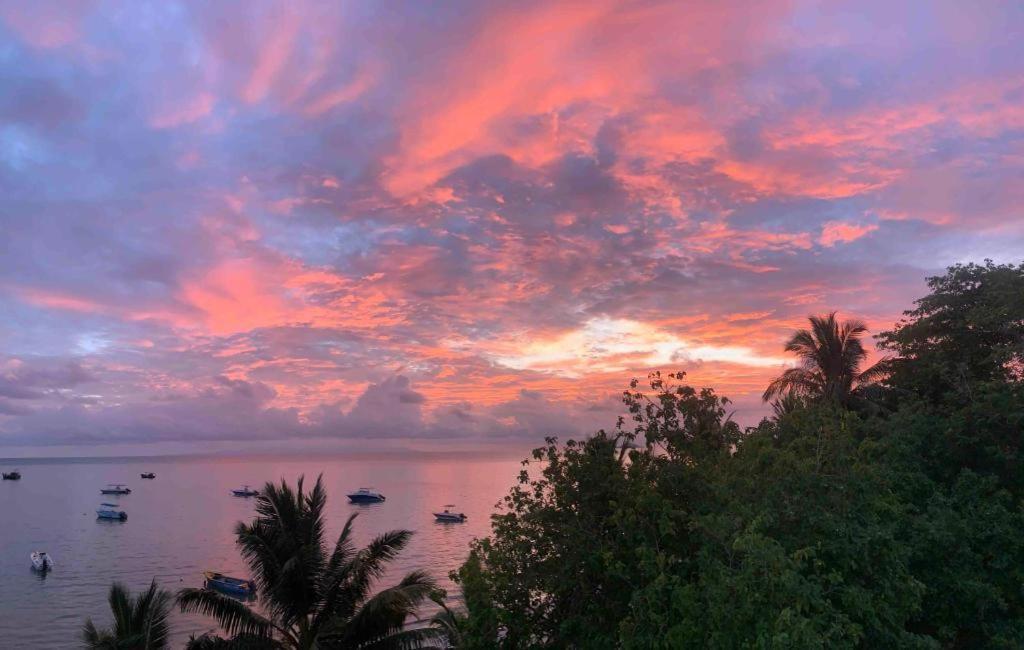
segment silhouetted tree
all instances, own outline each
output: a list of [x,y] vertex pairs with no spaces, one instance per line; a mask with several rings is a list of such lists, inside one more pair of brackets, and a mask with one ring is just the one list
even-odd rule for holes
[[797,354],[800,366],[786,370],[783,374],[771,382],[762,397],[766,402],[788,393],[813,400],[831,401],[846,406],[852,395],[859,387],[873,382],[884,376],[886,365],[881,362],[865,370],[860,369],[868,354],[861,339],[867,332],[867,326],[859,320],[837,321],[835,311],[826,315],[809,317],[811,328],[798,330],[786,344],[785,350]]
[[108,602],[114,618],[113,626],[108,629],[97,629],[91,619],[86,620],[82,631],[85,647],[94,650],[161,650],[168,647],[168,619],[170,603],[170,594],[164,590],[159,589],[154,580],[146,591],[133,598],[129,591],[124,585],[115,582],[110,588]]

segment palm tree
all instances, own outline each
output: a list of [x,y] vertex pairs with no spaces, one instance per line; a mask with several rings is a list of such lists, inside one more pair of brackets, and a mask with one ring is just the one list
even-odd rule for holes
[[800,410],[805,406],[805,398],[792,389],[787,389],[776,398],[771,401],[774,416],[777,421],[790,414]]
[[83,638],[86,648],[94,650],[160,650],[168,647],[168,619],[170,604],[170,595],[167,591],[159,589],[154,579],[147,591],[133,598],[127,588],[119,583],[114,583],[110,588],[108,601],[115,620],[112,629],[97,630],[91,619],[87,619],[83,627]]
[[333,549],[329,554],[325,542],[324,510],[327,497],[320,478],[307,494],[301,476],[294,491],[284,480],[279,486],[268,482],[257,498],[257,516],[249,525],[241,522],[236,526],[237,544],[255,579],[264,615],[241,602],[207,589],[184,588],[177,596],[182,612],[198,612],[215,617],[230,639],[206,635],[189,641],[189,648],[281,648],[290,649],[339,648],[379,649],[420,648],[439,634],[428,628],[406,630],[403,625],[435,588],[435,583],[424,571],[409,572],[399,583],[371,595],[374,582],[383,575],[385,565],[405,547],[413,533],[402,529],[378,535],[367,547],[357,550],[352,540],[352,524],[356,514],[349,517]]
[[835,311],[823,316],[809,316],[810,329],[800,329],[790,338],[785,347],[786,351],[797,353],[800,363],[797,367],[788,369],[780,376],[771,382],[762,397],[766,402],[787,394],[811,400],[825,400],[847,405],[851,397],[859,388],[879,379],[884,373],[884,363],[880,362],[863,371],[859,368],[868,355],[861,338],[867,333],[867,326],[859,320],[837,321]]
[[430,618],[430,625],[439,632],[439,636],[445,641],[445,648],[459,648],[463,645],[462,641],[461,628],[465,620],[465,616],[456,612],[449,607],[446,601],[447,593],[442,589],[438,589],[431,593],[430,598],[440,609]]

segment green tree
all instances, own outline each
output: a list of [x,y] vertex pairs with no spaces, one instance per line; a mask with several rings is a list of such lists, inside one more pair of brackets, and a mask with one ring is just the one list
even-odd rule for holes
[[352,540],[352,525],[355,515],[349,517],[333,549],[326,548],[324,513],[326,494],[319,477],[313,489],[307,492],[301,476],[294,490],[283,480],[279,486],[268,482],[257,498],[257,517],[250,523],[239,523],[236,528],[237,543],[254,576],[265,615],[232,598],[207,589],[184,588],[177,596],[181,609],[213,616],[231,638],[227,640],[206,635],[190,642],[190,648],[286,648],[293,649],[332,648],[421,648],[438,635],[432,628],[405,629],[405,624],[436,587],[433,580],[420,570],[409,573],[399,583],[373,594],[374,582],[382,576],[385,566],[404,548],[413,533],[400,529],[380,535],[363,549],[357,549]]
[[1024,265],[998,265],[989,260],[983,264],[959,264],[948,268],[944,275],[927,278],[930,294],[916,301],[916,308],[906,312],[895,328],[879,335],[880,346],[898,356],[891,364],[891,376],[886,383],[899,390],[912,392],[933,403],[949,400],[971,400],[977,384],[992,382],[1020,382],[1024,377]]
[[85,647],[94,650],[159,650],[168,647],[168,619],[170,604],[170,595],[153,581],[146,591],[134,597],[124,585],[115,582],[111,587],[107,598],[114,620],[113,626],[108,629],[97,629],[90,618],[84,623],[82,634]]
[[786,343],[785,350],[796,354],[799,360],[799,366],[789,369],[770,383],[762,396],[765,402],[788,394],[816,400],[832,401],[846,406],[858,388],[871,383],[884,375],[886,364],[877,364],[867,369],[860,368],[868,355],[862,340],[867,331],[866,325],[859,320],[837,321],[835,311],[823,316],[809,316],[810,328],[798,330]]

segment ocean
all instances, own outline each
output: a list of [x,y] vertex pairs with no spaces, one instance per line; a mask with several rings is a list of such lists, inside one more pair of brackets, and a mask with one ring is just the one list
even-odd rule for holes
[[[430,571],[457,605],[459,594],[447,575],[464,561],[471,539],[489,534],[489,516],[515,481],[521,457],[486,458],[473,456],[359,456],[311,458],[217,458],[185,457],[0,461],[3,471],[21,469],[21,481],[0,481],[0,645],[13,648],[79,648],[81,627],[88,616],[100,627],[111,621],[106,599],[110,583],[120,580],[134,592],[146,588],[152,579],[173,592],[185,586],[202,586],[204,569],[249,577],[235,545],[233,529],[237,521],[252,519],[255,500],[232,496],[231,489],[247,484],[254,487],[284,478],[291,482],[303,474],[310,486],[321,473],[328,492],[328,541],[332,544],[349,514],[360,513],[355,522],[356,542],[363,544],[385,530],[404,528],[416,531],[411,543],[392,566],[382,586],[415,568]],[[183,614],[172,610],[172,647],[181,647],[191,634],[217,629],[214,620],[195,614]],[[361,487],[374,487],[388,498],[385,503],[366,506],[350,505],[344,494]],[[452,503],[469,517],[463,524],[436,524],[431,512]],[[55,569],[43,576],[31,570],[29,555],[34,550],[45,550],[55,559]],[[98,520],[95,511],[101,502],[117,503],[129,515],[125,522]],[[100,488],[110,483],[125,483],[133,493],[121,496],[100,495]],[[140,472],[155,472],[155,480],[140,480]]]

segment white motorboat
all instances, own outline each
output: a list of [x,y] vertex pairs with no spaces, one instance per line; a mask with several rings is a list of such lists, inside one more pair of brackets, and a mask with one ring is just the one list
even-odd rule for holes
[[347,495],[351,503],[361,504],[378,503],[386,501],[386,497],[372,488],[361,487],[356,491]]
[[102,503],[96,511],[99,519],[108,519],[124,521],[127,519],[127,515],[125,511],[119,510],[117,504],[106,503]]
[[443,512],[437,512],[433,513],[438,522],[449,523],[461,523],[466,521],[467,517],[464,513],[458,512],[454,512],[450,509],[455,508],[454,504],[447,504]]
[[30,554],[31,561],[34,569],[43,572],[50,570],[55,566],[52,557],[44,551],[35,551]]
[[126,487],[124,484],[109,484],[108,486],[100,490],[102,494],[123,495],[131,493],[131,489]]

